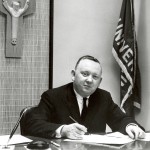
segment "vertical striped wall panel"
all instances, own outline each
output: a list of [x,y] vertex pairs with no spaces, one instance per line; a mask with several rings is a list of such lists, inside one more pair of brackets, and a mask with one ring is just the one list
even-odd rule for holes
[[[48,0],[36,0],[36,11],[34,14],[24,17],[23,24],[23,55],[21,59],[9,58],[5,58],[5,33],[6,19],[4,15],[0,13],[0,134],[9,134],[16,122],[19,116],[20,112],[24,107],[38,104],[42,92],[48,89],[49,65],[49,9],[50,9],[49,5],[50,1]],[[19,127],[16,133],[20,132]]]

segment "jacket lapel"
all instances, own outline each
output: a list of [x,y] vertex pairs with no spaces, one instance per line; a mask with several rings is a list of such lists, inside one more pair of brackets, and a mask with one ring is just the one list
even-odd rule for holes
[[67,96],[65,100],[69,111],[70,112],[70,116],[76,120],[78,122],[80,122],[80,114],[78,105],[77,100],[75,94],[73,90],[73,84],[69,84],[69,86],[67,88]]

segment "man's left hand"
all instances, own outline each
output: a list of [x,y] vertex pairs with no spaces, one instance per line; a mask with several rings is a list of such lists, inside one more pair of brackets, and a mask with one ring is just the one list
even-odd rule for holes
[[139,126],[135,124],[136,125],[133,124],[129,124],[128,126],[127,124],[126,131],[130,138],[134,139],[143,138],[145,137],[145,133]]

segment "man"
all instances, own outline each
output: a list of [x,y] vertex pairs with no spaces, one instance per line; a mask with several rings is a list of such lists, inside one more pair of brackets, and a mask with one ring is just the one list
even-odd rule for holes
[[[54,137],[59,138],[63,137],[73,139],[81,139],[83,135],[87,132],[92,133],[100,133],[105,132],[106,126],[106,122],[113,131],[119,131],[125,134],[127,134],[132,138],[144,138],[145,134],[142,127],[132,118],[130,116],[126,116],[120,109],[113,101],[109,92],[98,88],[101,82],[102,78],[102,69],[101,65],[99,61],[93,57],[88,55],[80,58],[77,63],[74,70],[72,70],[72,80],[73,82],[55,89],[49,90],[43,93],[39,104],[29,116],[25,125],[26,127],[26,135],[38,136],[47,138]],[[87,99],[84,104],[83,99]],[[85,112],[81,111],[85,110]]]

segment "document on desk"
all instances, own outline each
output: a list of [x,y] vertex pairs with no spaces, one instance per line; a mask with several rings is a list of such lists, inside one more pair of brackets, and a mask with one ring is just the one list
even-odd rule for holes
[[81,140],[73,140],[67,139],[64,141],[72,141],[77,142],[88,143],[99,144],[97,143],[102,144],[124,144],[129,143],[134,141],[133,139],[129,138],[130,137],[119,132],[115,132],[113,133],[108,134],[104,135],[94,134],[87,135],[83,135],[83,139]]
[[145,133],[145,138],[141,139],[138,140],[143,141],[150,141],[150,133],[148,132],[149,133]]
[[[9,142],[8,145],[11,145],[18,144],[31,142],[32,140],[21,135],[13,135],[13,136]],[[6,145],[9,137],[9,135],[1,135],[0,138],[0,145]]]
[[[92,134],[88,135],[83,135],[83,139],[81,140],[73,140],[67,139],[64,141],[71,141],[78,142],[94,144],[119,144],[117,145],[122,144],[126,144],[134,141],[136,140],[132,139],[127,135],[125,135],[119,132],[112,132],[114,133],[110,133],[105,135]],[[137,140],[146,141],[150,141],[150,133],[146,133],[146,137],[143,139],[139,139]]]

